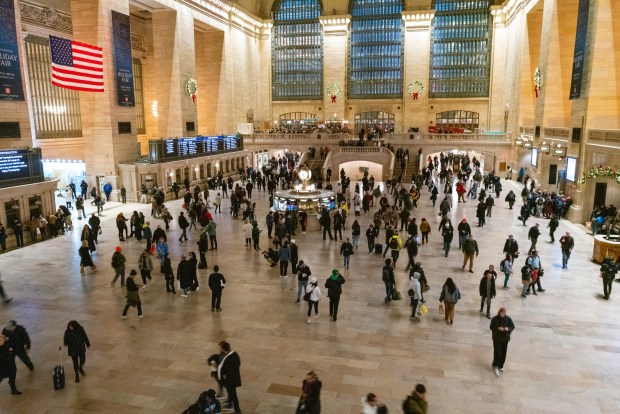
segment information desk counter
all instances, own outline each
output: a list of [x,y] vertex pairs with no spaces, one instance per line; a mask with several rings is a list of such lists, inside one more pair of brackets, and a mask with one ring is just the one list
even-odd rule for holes
[[594,236],[594,240],[593,259],[598,263],[602,263],[603,259],[608,256],[612,257],[615,260],[620,254],[620,239],[614,238],[609,240],[605,239],[605,235],[598,235]]

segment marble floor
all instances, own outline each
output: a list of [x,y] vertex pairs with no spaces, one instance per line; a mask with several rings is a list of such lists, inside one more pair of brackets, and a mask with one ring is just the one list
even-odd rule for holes
[[[429,244],[421,247],[419,254],[432,288],[426,295],[429,312],[420,321],[410,322],[407,300],[385,306],[381,274],[382,258],[366,253],[364,236],[348,271],[343,271],[338,242],[323,241],[317,230],[296,236],[301,259],[305,260],[322,283],[336,266],[346,277],[338,321],[329,321],[327,298],[320,302],[321,317],[307,325],[305,304],[295,304],[296,278],[279,279],[277,268],[270,268],[259,253],[245,250],[240,221],[232,220],[228,212],[228,199],[224,199],[224,214],[217,214],[219,249],[208,253],[209,271],[199,271],[202,288],[187,299],[166,293],[163,278],[156,272],[154,284],[140,291],[146,318],[139,320],[133,308],[125,321],[120,318],[126,295],[121,286],[109,287],[113,274],[109,260],[118,243],[114,222],[117,212],[149,211],[146,205],[107,203],[102,219],[103,231],[95,258],[99,271],[79,276],[78,232],[0,255],[0,265],[5,289],[15,300],[0,307],[0,323],[13,319],[27,328],[33,341],[31,356],[36,368],[31,374],[19,360],[17,383],[23,396],[12,396],[6,381],[0,387],[0,413],[180,413],[205,389],[214,387],[206,360],[221,340],[228,340],[241,357],[243,386],[238,390],[243,413],[293,414],[304,374],[315,369],[323,383],[322,396],[323,413],[359,414],[361,397],[372,391],[385,400],[391,412],[399,414],[402,400],[418,381],[427,385],[431,413],[620,413],[620,322],[613,320],[620,310],[620,284],[616,284],[610,301],[603,300],[597,265],[591,262],[593,242],[584,227],[562,221],[556,236],[571,230],[576,246],[567,271],[561,269],[560,245],[547,243],[546,219],[531,219],[525,228],[517,220],[518,210],[509,210],[503,199],[509,188],[521,192],[517,182],[504,182],[504,192],[485,227],[472,229],[481,249],[473,274],[461,271],[462,257],[455,242],[449,257],[444,259],[440,234],[433,230]],[[497,379],[491,370],[492,346],[488,320],[479,312],[478,282],[488,264],[499,266],[505,237],[512,232],[525,253],[528,247],[527,230],[537,221],[544,231],[538,243],[545,272],[543,284],[547,292],[521,299],[519,277],[510,282],[510,290],[498,290],[491,312],[504,305],[516,324],[504,373]],[[73,382],[71,363],[63,349],[68,382],[64,390],[54,392],[50,372],[58,362],[64,329],[71,318],[79,321],[88,332],[92,345],[87,353],[86,376],[79,384]],[[448,275],[454,278],[463,296],[456,308],[455,324],[447,327],[437,309],[440,288]],[[222,312],[212,314],[206,280],[215,263],[229,281],[223,295]],[[196,249],[198,232],[191,231],[189,243],[177,243],[179,231],[174,223],[169,236],[174,268],[182,253]],[[413,216],[430,220],[436,230],[439,218],[425,191]],[[475,224],[475,202],[455,203],[451,215],[456,224],[463,216]],[[136,263],[142,244],[134,240],[120,243],[130,263]],[[262,228],[267,207],[267,193],[254,192]],[[398,261],[397,280],[402,292],[407,290],[406,260]],[[182,205],[180,201],[168,202],[175,218]],[[360,221],[364,232],[372,217],[362,215]],[[350,217],[344,234],[350,236]],[[260,247],[267,246],[265,231]]]

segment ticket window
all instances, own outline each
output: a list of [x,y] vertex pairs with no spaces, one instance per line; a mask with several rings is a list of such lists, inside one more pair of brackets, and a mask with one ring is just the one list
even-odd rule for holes
[[42,215],[45,215],[46,213],[42,211],[42,206],[41,197],[37,196],[33,196],[35,197],[31,197],[28,199],[29,209],[29,214],[28,219],[29,219],[33,217],[37,218]]
[[[4,203],[4,206],[6,214],[6,230],[12,229],[14,221],[19,218],[19,201],[10,201]],[[30,217],[27,218],[30,219]]]

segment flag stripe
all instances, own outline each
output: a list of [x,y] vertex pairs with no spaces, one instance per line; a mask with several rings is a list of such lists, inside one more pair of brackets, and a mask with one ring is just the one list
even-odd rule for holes
[[73,75],[77,76],[84,75],[88,75],[92,78],[103,78],[103,74],[99,71],[81,70],[75,70],[77,67],[71,68],[59,65],[53,64],[53,68],[55,73],[61,73],[67,75]]
[[51,72],[53,85],[64,88],[81,91],[90,92],[104,92],[103,67],[103,53],[101,47],[75,41],[50,36],[50,44],[52,55],[52,65]]
[[68,83],[79,83],[87,85],[96,86],[103,86],[103,80],[98,81],[88,80],[84,79],[84,77],[73,76],[69,77],[64,77],[57,74],[53,74],[51,79]]

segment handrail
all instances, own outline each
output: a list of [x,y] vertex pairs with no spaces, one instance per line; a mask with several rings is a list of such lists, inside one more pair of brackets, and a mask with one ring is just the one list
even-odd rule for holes
[[[474,141],[498,143],[511,143],[511,138],[504,134],[479,134],[475,133],[467,134],[432,134],[410,133],[385,133],[381,139],[381,141],[391,142],[398,141],[408,142],[412,143],[420,141],[426,141],[430,142],[437,141]],[[283,141],[287,141],[292,143],[304,141],[315,141],[329,143],[357,140],[357,137],[347,134],[335,134],[321,133],[299,134],[265,133],[250,135],[244,135],[245,143],[257,143],[266,142],[270,140]]]

